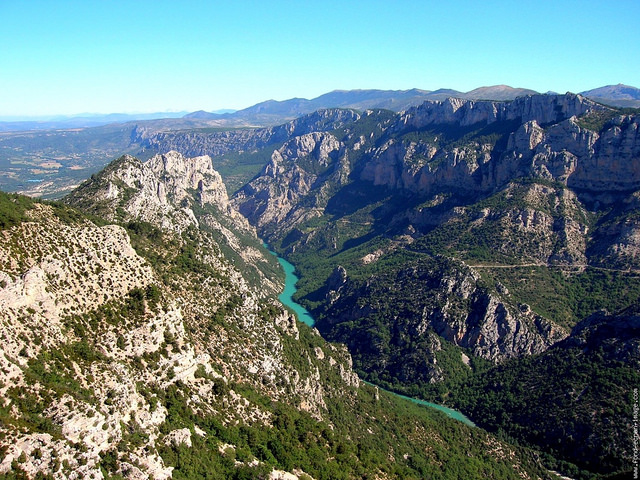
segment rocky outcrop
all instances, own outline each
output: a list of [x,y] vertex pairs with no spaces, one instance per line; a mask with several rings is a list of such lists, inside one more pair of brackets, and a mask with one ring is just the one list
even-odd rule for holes
[[[370,277],[363,281],[346,280],[341,284],[339,292],[334,288],[329,289],[332,301],[324,311],[317,327],[330,338],[340,338],[348,343],[357,359],[370,347],[366,342],[362,343],[357,337],[382,318],[392,314],[394,335],[400,338],[411,337],[417,342],[434,332],[441,338],[471,351],[474,355],[494,361],[542,352],[568,334],[564,329],[535,313],[527,306],[519,305],[513,301],[507,289],[490,290],[482,286],[479,274],[469,267],[447,259],[434,259],[415,262],[396,271]],[[378,355],[405,358],[405,362],[411,363],[412,348],[397,339],[391,339],[393,345],[381,346]],[[433,381],[434,379],[420,367],[422,361],[419,356],[411,368],[414,373]],[[348,322],[355,329],[353,338],[338,333]],[[431,356],[437,350],[426,350]],[[331,278],[338,277],[335,271]],[[376,362],[385,364],[383,359]]]
[[193,203],[203,206],[211,204],[225,214],[242,223],[242,218],[230,207],[225,186],[218,172],[213,169],[211,159],[207,156],[187,158],[176,152],[170,152],[162,155],[156,155],[146,162],[142,162],[134,157],[126,155],[110,165],[100,176],[89,180],[67,198],[69,204],[81,207],[88,204],[93,204],[92,210],[111,220],[117,220],[119,216],[134,218],[158,225],[164,229],[176,229],[181,232],[189,226],[197,226],[198,222],[193,212]]
[[520,97],[510,102],[505,102],[466,100],[458,98],[448,98],[442,101],[426,102],[419,106],[411,108],[402,114],[399,123],[402,127],[418,130],[432,125],[451,124],[462,126],[469,126],[482,123],[489,124],[496,122],[515,120],[524,123],[534,120],[542,124],[556,123],[574,116],[580,116],[594,109],[605,109],[580,95],[567,94],[565,95],[529,95]]
[[[619,116],[605,126],[601,132],[595,132],[579,126],[578,117],[588,114],[607,112],[607,108],[576,95],[567,94],[563,96],[536,96],[519,98],[509,103],[479,102],[450,99],[441,102],[427,103],[405,113],[391,129],[401,133],[392,137],[381,146],[370,150],[370,159],[362,170],[361,178],[372,183],[423,195],[443,190],[489,192],[514,178],[535,176],[559,181],[571,187],[596,192],[627,191],[640,188],[640,173],[638,163],[634,161],[640,154],[640,141],[638,137],[638,118],[628,116]],[[460,146],[448,146],[445,140],[451,129],[458,129],[462,136],[473,127],[488,134],[513,130],[505,137],[506,145],[478,134]],[[411,132],[417,130],[434,131],[432,138],[419,142],[402,140],[402,132]]]
[[244,215],[262,232],[276,229],[287,229],[318,214],[326,203],[328,196],[327,185],[339,185],[346,180],[349,169],[348,161],[343,153],[344,145],[331,134],[315,132],[295,137],[273,152],[270,162],[265,166],[259,176],[235,194],[232,203]]
[[[357,122],[345,125],[342,138],[335,137],[324,146],[333,149],[332,165],[328,167],[326,158],[319,152],[312,152],[301,145],[327,133],[304,134],[293,138],[273,153],[271,160],[254,180],[235,194],[232,203],[267,237],[278,232],[288,231],[310,218],[323,214],[332,196],[342,187],[354,182],[386,188],[395,195],[431,199],[440,195],[462,197],[466,203],[471,198],[482,198],[508,186],[513,179],[534,178],[558,182],[578,191],[581,198],[607,203],[640,187],[640,171],[636,160],[640,154],[637,116],[616,116],[611,109],[574,94],[560,95],[538,95],[522,97],[510,102],[473,101],[451,98],[438,102],[428,102],[398,115],[378,121],[367,135],[362,135]],[[583,119],[611,115],[613,119],[597,131],[586,128]],[[376,114],[366,111],[359,120],[369,124]]]
[[605,355],[608,361],[620,362],[636,369],[640,368],[640,312],[637,305],[614,314],[610,314],[604,311],[597,312],[576,325],[567,339],[557,345],[560,349],[579,348],[584,352],[589,354],[601,352]]
[[584,155],[579,157],[574,174],[570,176],[567,183],[570,187],[598,192],[624,191],[637,190],[640,184],[640,167],[637,160],[640,156],[640,118],[636,116],[621,115],[613,119],[599,135],[586,134],[587,138],[593,138],[593,155]]
[[336,266],[327,280],[326,285],[326,291],[327,289],[326,298],[330,305],[335,302],[340,296],[340,292],[345,286],[347,282],[348,276],[345,268],[340,265]]
[[[248,222],[230,203],[225,186],[218,172],[214,170],[209,156],[187,158],[175,151],[162,155],[157,155],[145,162],[126,155],[113,162],[101,173],[92,177],[66,198],[65,202],[111,221],[128,222],[147,222],[165,231],[181,233],[193,228],[206,229],[215,233],[218,240],[211,250],[212,255],[221,256],[221,247],[233,252],[239,268],[247,278],[260,278],[258,291],[263,295],[279,292],[281,288],[278,279],[268,276],[269,260],[259,248],[260,243],[253,228]],[[258,287],[255,281],[253,287]]]

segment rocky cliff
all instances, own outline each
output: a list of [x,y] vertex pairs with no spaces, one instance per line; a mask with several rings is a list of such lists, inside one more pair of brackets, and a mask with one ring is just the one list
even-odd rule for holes
[[257,248],[259,244],[254,229],[230,204],[225,186],[218,172],[213,168],[211,160],[208,156],[188,158],[174,151],[155,156],[145,162],[126,155],[109,165],[105,170],[82,185],[65,199],[67,203],[112,221],[149,223],[163,230],[172,230],[179,234],[185,234],[192,229],[207,229],[227,253],[235,258],[246,278],[259,277],[260,294],[276,293],[281,287],[264,271],[269,268],[263,255]]
[[[334,139],[334,170],[340,168],[339,183],[326,172],[326,161],[284,146],[285,154],[275,153],[257,178],[238,192],[234,199],[235,205],[256,224],[263,226],[270,222],[273,209],[265,206],[271,199],[279,214],[274,223],[281,222],[286,214],[280,210],[323,208],[329,200],[317,201],[322,192],[358,179],[374,186],[383,186],[405,196],[417,195],[425,199],[444,193],[478,197],[496,192],[515,178],[530,177],[556,181],[609,203],[613,193],[633,191],[640,186],[640,172],[634,159],[639,156],[638,119],[634,116],[616,116],[613,109],[599,105],[578,95],[567,94],[563,96],[540,95],[519,98],[511,102],[474,101],[451,98],[443,101],[429,102],[392,117],[369,111],[357,122],[342,129]],[[595,131],[587,127],[591,118],[609,118]],[[287,144],[295,145],[298,137],[293,137]],[[298,213],[298,222],[308,217]],[[276,164],[282,170],[278,177]]]
[[[134,218],[156,224],[165,229],[174,228],[181,232],[189,226],[197,226],[197,221],[192,211],[190,201],[194,201],[201,206],[212,205],[233,218],[235,212],[230,208],[226,190],[219,173],[214,170],[211,160],[208,156],[187,158],[176,152],[172,151],[166,154],[157,155],[145,162],[128,155],[123,156],[100,174],[98,182],[93,179],[86,183],[68,197],[68,204],[80,206],[89,205],[93,213],[100,214],[110,220]],[[236,216],[240,222],[241,217]]]
[[220,156],[231,152],[240,153],[253,151],[283,142],[293,137],[313,132],[326,131],[337,129],[358,119],[360,115],[354,111],[342,109],[328,109],[312,112],[278,126],[254,129],[248,129],[213,132],[200,132],[196,131],[180,132],[165,132],[140,126],[132,134],[132,141],[144,149],[160,152],[175,150],[187,156],[195,156],[208,155],[213,157]]
[[[637,189],[640,184],[637,162],[632,161],[640,152],[637,117],[621,115],[615,116],[614,111],[576,95],[523,97],[508,103],[464,101],[456,99],[424,104],[405,113],[394,127],[398,132],[370,151],[370,159],[362,170],[361,178],[373,183],[424,195],[447,189],[465,189],[477,192],[490,192],[514,178],[530,176],[557,180],[573,188],[597,192],[627,191]],[[585,128],[577,118],[611,114],[611,120],[598,132]]]
[[[530,306],[514,303],[504,285],[497,289],[484,286],[480,275],[467,266],[442,258],[434,258],[405,265],[400,269],[387,271],[367,278],[366,282],[351,281],[346,270],[344,283],[337,289],[327,289],[333,300],[321,316],[320,329],[330,338],[337,338],[336,331],[341,331],[340,337],[351,344],[375,346],[378,351],[370,353],[371,358],[363,363],[373,365],[382,362],[393,350],[387,338],[374,328],[375,324],[391,314],[394,318],[394,328],[416,339],[431,331],[443,339],[467,350],[477,356],[492,360],[539,353],[567,335],[563,329],[530,310]],[[379,340],[368,341],[357,334],[359,330],[368,332]],[[402,357],[406,352],[402,350],[390,354],[398,363],[402,363]],[[350,324],[351,334],[345,336],[343,323]],[[423,376],[423,372],[415,371],[412,376]],[[441,372],[436,376],[441,378],[447,372]],[[355,353],[360,348],[351,348]]]
[[[349,167],[344,158],[343,145],[332,135],[328,133],[315,132],[295,137],[273,152],[270,160],[263,169],[261,176],[239,191],[234,198],[234,205],[260,229],[270,228],[287,229],[316,215],[315,209],[324,207],[330,194],[327,190],[330,183],[333,187],[341,185],[348,175]],[[299,209],[300,203],[304,203],[305,208]]]
[[[331,338],[366,347],[359,335],[393,303],[413,302],[417,307],[382,322],[385,328],[416,339],[429,330],[483,358],[495,360],[541,352],[566,335],[584,310],[564,300],[556,308],[519,284],[512,274],[522,274],[556,298],[568,294],[563,282],[550,268],[561,269],[569,283],[610,270],[614,276],[637,267],[636,189],[640,188],[638,117],[617,112],[576,94],[525,96],[509,102],[476,101],[451,98],[422,104],[399,114],[367,111],[359,120],[335,132],[295,137],[274,152],[259,176],[234,195],[232,202],[270,242],[283,250],[303,273],[302,292],[321,318],[320,327]],[[441,256],[459,261],[446,283],[437,269],[418,270],[422,281],[405,284],[396,278],[381,279],[379,271],[414,272],[413,260],[423,257],[430,263]],[[338,261],[352,278],[339,293],[324,284]],[[381,350],[361,362],[358,350],[353,350],[360,368],[369,369],[373,363],[388,371]],[[400,348],[392,334],[389,346],[401,356],[410,352],[410,344]]]

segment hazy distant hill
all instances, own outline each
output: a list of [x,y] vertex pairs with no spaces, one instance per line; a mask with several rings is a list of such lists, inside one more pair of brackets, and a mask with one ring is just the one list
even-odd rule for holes
[[420,104],[427,100],[443,100],[449,97],[455,97],[469,99],[512,100],[519,96],[538,93],[532,90],[519,88],[514,88],[504,85],[498,85],[479,88],[465,93],[450,89],[442,89],[431,91],[418,89],[402,90],[385,90],[369,89],[347,90],[335,90],[312,99],[296,98],[281,101],[269,100],[236,112],[232,114],[218,115],[214,113],[196,112],[185,117],[190,118],[217,120],[252,122],[257,125],[274,124],[295,118],[319,109],[334,108],[349,108],[358,110],[377,109],[386,109],[398,112]]
[[237,110],[227,109],[220,109],[222,110],[217,110],[213,112],[207,112],[203,110],[200,110],[186,114],[181,118],[190,119],[208,119],[217,118],[229,114],[233,113]]
[[520,88],[515,88],[505,85],[495,85],[497,86],[481,87],[473,90],[461,96],[462,98],[474,100],[480,99],[489,100],[512,100],[520,96],[539,94],[535,90]]
[[53,116],[23,117],[0,117],[0,131],[21,131],[94,127],[117,123],[124,123],[134,121],[164,119],[173,119],[182,118],[185,114],[184,110],[181,112],[163,112],[132,114],[117,113],[103,114],[80,114],[76,116],[65,116],[61,115]]
[[581,94],[601,103],[621,107],[640,107],[640,89],[634,87],[621,84],[611,85],[581,92]]
[[[208,116],[191,114],[186,117],[215,120],[240,121],[260,125],[277,124],[320,109],[333,108],[350,108],[358,110],[375,109],[386,109],[398,112],[420,104],[428,100],[442,100],[451,97],[473,100],[485,100],[504,101],[513,100],[518,97],[539,94],[534,89],[516,88],[505,85],[482,86],[467,92],[450,89],[440,89],[432,91],[418,89],[402,90],[335,90],[310,100],[302,98],[294,98],[281,101],[269,100],[230,114],[220,115],[212,114]],[[582,92],[581,94],[601,103],[623,107],[633,107],[640,106],[640,89],[620,84]]]

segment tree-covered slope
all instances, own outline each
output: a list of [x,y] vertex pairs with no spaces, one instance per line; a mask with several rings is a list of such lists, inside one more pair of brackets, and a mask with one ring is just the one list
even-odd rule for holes
[[615,315],[596,314],[577,325],[571,336],[539,355],[505,363],[479,375],[472,376],[454,387],[451,396],[452,401],[491,431],[502,431],[515,438],[539,445],[552,455],[576,463],[584,469],[603,474],[631,475],[633,454],[634,425],[634,393],[640,383],[640,321],[636,302],[633,307]]

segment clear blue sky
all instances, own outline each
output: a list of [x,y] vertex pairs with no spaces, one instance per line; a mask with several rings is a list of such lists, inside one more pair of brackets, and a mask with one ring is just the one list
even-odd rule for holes
[[0,0],[0,115],[16,115],[214,110],[224,108],[241,109],[267,99],[311,98],[335,89],[377,88],[382,89],[425,89],[452,88],[463,91],[486,85],[504,84],[541,91],[576,92],[610,84],[622,83],[640,87],[640,0],[526,1],[426,1],[331,1],[236,1]]

